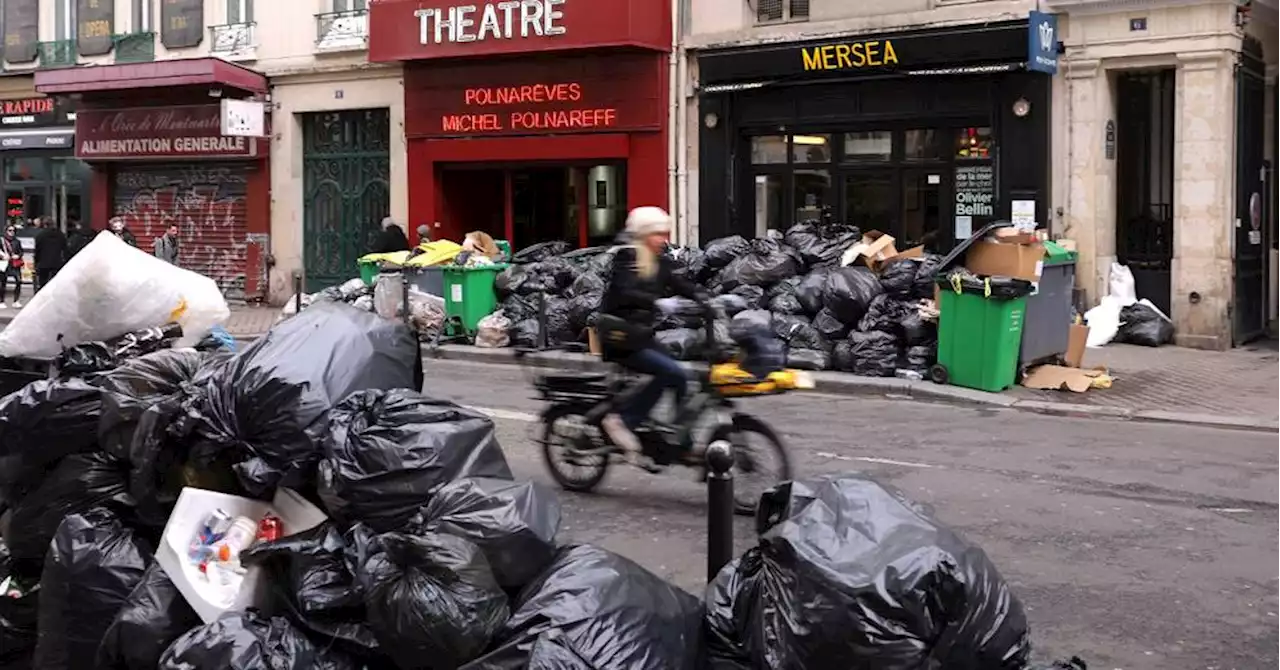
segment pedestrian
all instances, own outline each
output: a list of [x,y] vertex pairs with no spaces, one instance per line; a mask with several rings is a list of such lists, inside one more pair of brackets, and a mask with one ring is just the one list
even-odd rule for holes
[[93,240],[93,230],[88,224],[84,224],[73,220],[68,223],[68,260],[76,255]]
[[3,300],[8,281],[13,280],[14,286],[13,307],[18,308],[22,307],[21,298],[22,277],[21,271],[24,264],[22,240],[17,237],[15,225],[10,224],[6,228],[3,238],[0,238],[0,262],[3,262],[3,270],[0,274],[0,309],[6,309],[9,305]]
[[137,242],[136,238],[133,234],[127,227],[122,217],[116,217],[111,219],[110,226],[111,231],[119,237],[130,246],[137,247]]
[[34,248],[35,275],[34,292],[38,293],[56,274],[66,262],[68,255],[68,240],[65,234],[60,230],[52,216],[45,216],[39,222],[40,230],[35,237]]
[[409,250],[410,246],[408,239],[403,229],[395,222],[393,218],[388,216],[383,219],[381,225],[381,231],[371,253],[389,253]]
[[180,248],[178,239],[179,229],[176,224],[171,224],[167,229],[164,235],[156,238],[153,244],[153,252],[156,257],[173,265],[178,265],[178,261]]
[[426,224],[420,224],[416,229],[420,245],[431,241],[430,227]]

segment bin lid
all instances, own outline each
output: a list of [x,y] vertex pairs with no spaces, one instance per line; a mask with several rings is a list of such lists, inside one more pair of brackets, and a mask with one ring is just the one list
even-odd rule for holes
[[1075,263],[1077,259],[1077,252],[1068,250],[1060,245],[1052,241],[1047,241],[1043,243],[1045,252],[1044,257],[1044,265],[1048,266]]

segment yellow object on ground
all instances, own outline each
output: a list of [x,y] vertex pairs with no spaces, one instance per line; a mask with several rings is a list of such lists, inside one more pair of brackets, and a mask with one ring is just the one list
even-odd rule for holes
[[710,380],[725,396],[740,396],[761,395],[799,389],[810,389],[814,387],[813,377],[806,372],[797,370],[783,370],[773,372],[763,379],[754,377],[735,362],[711,365]]
[[404,267],[425,267],[445,264],[454,260],[462,251],[462,246],[449,240],[439,240],[419,244],[415,251],[420,251],[410,259],[410,251],[405,251],[377,254],[368,254],[360,258],[359,262],[375,262]]

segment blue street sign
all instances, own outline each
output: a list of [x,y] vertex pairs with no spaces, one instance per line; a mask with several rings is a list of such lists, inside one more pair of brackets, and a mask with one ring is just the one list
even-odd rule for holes
[[1043,72],[1051,75],[1056,74],[1058,66],[1058,46],[1057,15],[1036,11],[1031,11],[1029,16],[1028,35],[1028,49],[1027,70],[1032,71]]

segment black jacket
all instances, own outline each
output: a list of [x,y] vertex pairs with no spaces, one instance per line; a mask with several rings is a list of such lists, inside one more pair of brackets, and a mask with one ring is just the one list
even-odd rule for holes
[[398,225],[392,225],[379,234],[372,253],[389,253],[401,251],[405,251],[410,249],[409,241],[402,228]]
[[625,321],[631,326],[637,347],[652,339],[657,308],[655,302],[661,298],[672,293],[700,301],[704,299],[700,288],[675,272],[674,261],[664,254],[659,256],[659,267],[653,277],[647,279],[640,277],[637,271],[637,252],[633,246],[622,246],[615,253],[609,287],[601,303],[601,312]]
[[82,229],[77,229],[68,236],[68,260],[73,257],[78,253],[93,240],[93,235],[92,231],[86,231]]
[[34,260],[36,269],[43,270],[55,270],[61,268],[68,256],[68,239],[62,231],[56,228],[44,228],[35,237]]

